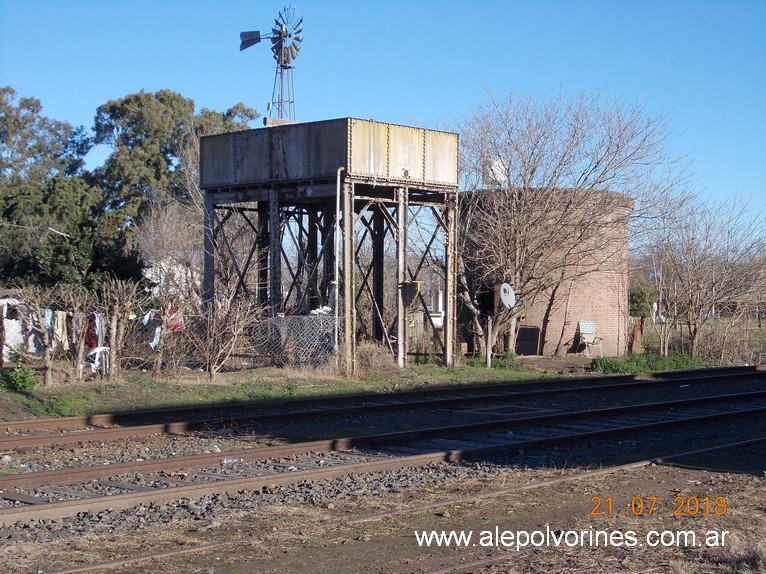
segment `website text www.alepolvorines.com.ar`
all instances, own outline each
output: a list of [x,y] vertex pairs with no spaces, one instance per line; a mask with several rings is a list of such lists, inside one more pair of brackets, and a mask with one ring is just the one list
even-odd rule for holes
[[518,551],[528,548],[555,547],[565,548],[584,547],[594,548],[603,547],[676,547],[680,548],[721,547],[726,546],[729,530],[651,530],[641,533],[631,530],[608,530],[592,528],[577,530],[556,530],[547,526],[543,529],[531,530],[504,530],[497,526],[493,529],[477,531],[471,530],[430,530],[414,531],[418,547],[501,547]]

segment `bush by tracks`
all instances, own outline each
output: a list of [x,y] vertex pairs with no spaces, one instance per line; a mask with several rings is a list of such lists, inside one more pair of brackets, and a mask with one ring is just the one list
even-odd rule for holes
[[0,375],[0,389],[15,392],[21,392],[35,389],[39,384],[37,377],[32,369],[20,368],[16,368],[12,370],[4,372]]
[[[492,369],[504,370],[523,371],[524,369],[523,365],[517,361],[515,354],[503,354],[492,358]],[[466,366],[477,368],[484,367],[486,363],[486,358],[475,356],[466,358]]]
[[681,355],[664,356],[652,354],[635,355],[625,360],[621,360],[607,357],[592,358],[591,367],[594,372],[606,374],[630,374],[694,369],[705,367],[704,362],[700,358]]

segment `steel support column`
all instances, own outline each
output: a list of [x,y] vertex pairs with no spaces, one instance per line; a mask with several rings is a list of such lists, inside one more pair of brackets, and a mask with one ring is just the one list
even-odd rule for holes
[[258,242],[258,267],[256,275],[257,279],[257,301],[260,306],[265,309],[269,304],[269,254],[270,250],[269,245],[270,230],[269,203],[261,200],[257,205],[258,229],[256,241]]
[[404,284],[408,279],[407,274],[407,238],[408,216],[408,190],[404,188],[396,188],[397,208],[397,228],[396,233],[397,255],[397,280],[398,286],[397,309],[397,357],[399,367],[404,368],[407,363],[407,308],[405,304],[403,288]]
[[215,203],[210,195],[205,195],[204,202],[204,227],[203,250],[203,301],[207,303],[213,300],[215,293],[215,254],[214,229],[213,231]]
[[270,314],[272,318],[278,316],[282,311],[282,266],[280,208],[278,190],[273,189],[269,191],[269,272],[270,270],[269,292]]
[[372,317],[372,331],[373,339],[380,342],[386,341],[386,337],[382,314],[384,306],[385,285],[384,281],[385,265],[385,217],[383,211],[387,208],[381,204],[373,209],[372,238],[373,268],[372,275],[373,310]]
[[445,216],[447,228],[445,235],[445,314],[443,326],[444,336],[444,362],[447,367],[455,367],[457,296],[456,292],[457,264],[457,220],[458,216],[457,197],[455,193],[450,193],[445,196]]
[[351,373],[355,371],[356,331],[355,285],[354,220],[354,185],[346,183],[343,186],[343,207],[342,214],[343,236],[343,293],[345,368],[347,372]]

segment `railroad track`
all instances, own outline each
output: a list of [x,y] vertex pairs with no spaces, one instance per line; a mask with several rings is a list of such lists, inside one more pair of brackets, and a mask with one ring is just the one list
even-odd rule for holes
[[425,389],[377,395],[370,394],[250,404],[237,404],[126,413],[97,414],[89,416],[4,422],[5,436],[0,437],[0,451],[38,446],[74,444],[89,441],[108,441],[122,438],[184,433],[224,425],[262,425],[276,421],[300,418],[325,417],[330,418],[353,414],[360,415],[401,410],[442,409],[472,405],[522,402],[529,399],[568,393],[578,394],[647,391],[659,390],[686,385],[690,387],[741,382],[746,379],[757,387],[766,381],[766,369],[760,366],[637,375],[525,383],[482,385],[453,388]]
[[[549,478],[487,490],[474,494],[440,497],[437,502],[409,503],[393,509],[322,522],[318,525],[307,525],[302,523],[297,527],[281,531],[282,534],[306,535],[307,533],[328,532],[338,529],[364,525],[390,519],[401,519],[408,515],[434,511],[506,496],[570,484],[576,484],[589,479],[603,479],[610,475],[622,474],[637,471],[644,467],[671,462],[680,459],[752,446],[766,441],[766,436],[757,439],[730,443],[693,451],[677,450],[662,457],[638,460],[625,464],[613,465],[595,470],[580,471]],[[155,566],[163,560],[179,559],[192,554],[204,554],[212,552],[233,551],[244,544],[260,542],[262,533],[233,537],[183,546],[179,548],[145,552],[102,562],[93,561],[88,564],[54,570],[50,574],[78,574],[94,571],[112,571],[130,567],[139,567],[148,563]],[[509,559],[508,554],[486,556],[467,563],[463,561],[451,568],[436,570],[434,574],[491,564]],[[756,488],[740,492],[740,496],[749,496],[761,490]]]
[[60,519],[84,512],[119,511],[134,507],[217,494],[235,494],[244,490],[270,489],[276,486],[331,479],[346,475],[425,466],[431,463],[490,457],[531,449],[620,436],[636,436],[649,431],[693,425],[704,427],[712,422],[749,421],[755,430],[763,431],[766,412],[766,391],[758,391],[583,411],[505,418],[477,423],[294,444],[100,466],[36,472],[0,477],[0,524],[7,526],[20,521]]

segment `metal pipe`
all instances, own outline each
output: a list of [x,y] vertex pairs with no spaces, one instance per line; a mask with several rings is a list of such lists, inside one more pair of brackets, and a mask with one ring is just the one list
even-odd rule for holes
[[334,273],[335,291],[334,314],[334,346],[336,361],[336,370],[338,366],[339,356],[339,277],[340,225],[341,197],[341,174],[345,168],[341,166],[337,169],[336,182],[336,208],[334,254]]

